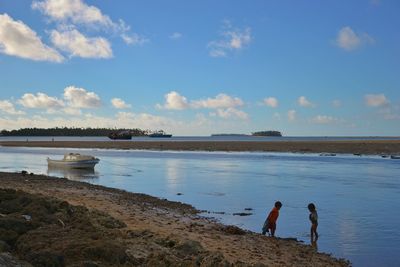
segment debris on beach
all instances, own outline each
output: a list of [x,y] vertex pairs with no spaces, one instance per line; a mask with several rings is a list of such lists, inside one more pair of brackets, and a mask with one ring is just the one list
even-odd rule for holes
[[238,213],[234,213],[231,215],[236,216],[249,216],[253,214],[253,213],[240,212]]

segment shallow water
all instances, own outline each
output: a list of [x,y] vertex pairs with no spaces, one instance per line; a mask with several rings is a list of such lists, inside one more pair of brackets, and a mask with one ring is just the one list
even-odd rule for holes
[[[236,135],[228,136],[173,136],[170,138],[161,138],[139,137],[132,137],[131,142],[142,142],[144,141],[149,142],[154,141],[171,142],[178,141],[183,142],[200,141],[198,142],[207,141],[211,141],[215,142],[222,141],[260,141],[265,142],[288,141],[366,141],[389,140],[400,140],[400,136],[392,136],[394,137],[386,136],[294,136],[272,137],[255,136],[245,135]],[[125,142],[128,140],[111,140],[105,136],[96,137],[84,136],[8,136],[0,136],[0,141],[73,141],[96,141],[100,142],[109,141],[118,142],[122,141]]]
[[[339,155],[335,157],[324,157],[314,154],[269,153],[184,152],[162,152],[140,151],[12,148],[0,147],[0,171],[26,171],[85,181],[135,192],[140,192],[168,199],[189,203],[201,210],[206,210],[205,215],[215,217],[228,224],[233,224],[252,231],[259,232],[266,216],[277,199],[283,202],[276,233],[279,237],[295,237],[309,244],[309,227],[307,204],[312,201],[316,204],[319,215],[319,230],[318,250],[351,260],[354,266],[400,266],[400,214],[397,210],[400,206],[400,160],[385,159],[377,156],[365,156]],[[47,168],[46,157],[59,158],[66,152],[77,152],[95,155],[101,159],[94,172],[69,171]],[[252,212],[251,216],[234,216],[233,213]]]

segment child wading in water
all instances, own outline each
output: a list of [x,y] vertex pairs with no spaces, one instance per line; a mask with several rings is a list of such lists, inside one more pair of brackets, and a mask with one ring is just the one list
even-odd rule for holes
[[[279,211],[282,206],[282,204],[280,201],[276,201],[278,202],[275,202],[274,208],[272,209],[264,223],[262,230],[262,234],[265,235],[268,231],[270,235],[270,236],[274,236],[275,234],[276,226],[276,222],[279,216]],[[269,229],[270,230],[272,231],[269,232]]]
[[[308,204],[308,209],[310,212],[309,218],[311,222],[311,231],[310,229],[311,235],[311,242],[314,242],[318,240],[318,235],[317,231],[318,223],[318,216],[315,205],[313,203],[309,203],[311,204]],[[315,236],[315,241],[314,238],[314,234]]]

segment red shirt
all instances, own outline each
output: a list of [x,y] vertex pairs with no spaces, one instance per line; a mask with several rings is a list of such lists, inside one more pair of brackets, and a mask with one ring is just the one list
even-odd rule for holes
[[279,216],[279,210],[275,207],[274,207],[269,214],[267,218],[268,222],[271,223],[276,223],[277,220]]

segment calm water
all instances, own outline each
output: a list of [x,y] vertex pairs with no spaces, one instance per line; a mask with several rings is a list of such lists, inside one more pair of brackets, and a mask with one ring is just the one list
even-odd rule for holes
[[[208,215],[215,217],[228,224],[233,224],[258,233],[266,216],[276,200],[284,202],[278,222],[277,235],[281,237],[295,237],[309,244],[309,229],[308,212],[306,207],[309,202],[315,202],[319,215],[319,234],[318,249],[351,260],[355,266],[400,266],[400,212],[400,160],[383,159],[377,156],[365,156],[339,155],[335,157],[323,157],[314,154],[266,153],[151,152],[141,151],[11,148],[0,147],[0,171],[26,171],[80,180],[135,192],[141,192],[168,199],[189,203],[199,209],[214,212]],[[77,152],[95,155],[101,159],[94,172],[67,172],[60,170],[47,170],[46,157],[61,158],[65,152]],[[231,215],[236,212],[245,212],[245,208],[252,208],[253,215],[244,217]]]
[[[391,137],[379,136],[353,136],[347,137],[325,136],[315,136],[311,137],[299,136],[270,137],[242,136],[174,136],[171,138],[161,138],[139,137],[133,137],[132,142],[151,141],[161,141],[165,142],[176,141],[247,141],[265,141],[269,142],[280,141],[338,141],[361,140],[400,140],[400,136]],[[9,136],[11,137],[0,136],[0,141],[26,141],[27,139],[31,141],[50,141],[53,139],[56,141],[111,141],[108,137],[78,137],[58,136],[54,137],[44,136],[26,137],[20,136]],[[114,142],[118,142],[121,140],[114,140]]]

